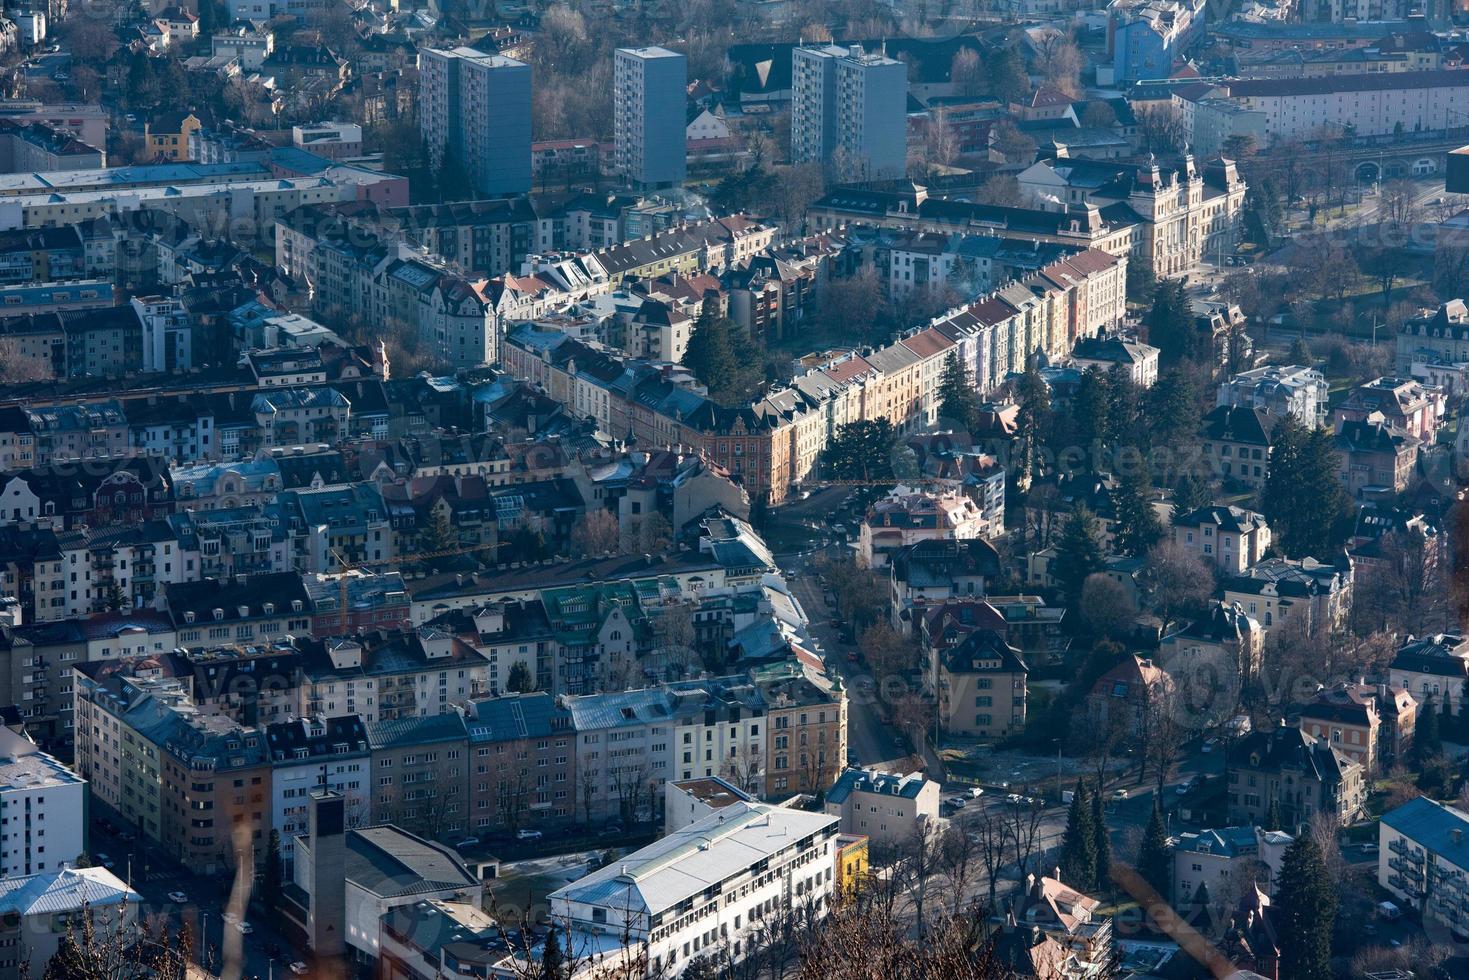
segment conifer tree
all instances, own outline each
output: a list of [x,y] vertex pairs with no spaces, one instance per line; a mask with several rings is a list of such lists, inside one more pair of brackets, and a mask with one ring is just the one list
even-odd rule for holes
[[1280,976],[1296,980],[1330,980],[1333,975],[1331,964],[1331,936],[1337,908],[1337,898],[1320,849],[1311,834],[1300,834],[1285,853],[1270,914],[1280,941]]
[[1106,892],[1112,888],[1110,873],[1111,863],[1111,844],[1104,812],[1104,797],[1099,785],[1097,790],[1089,795],[1092,813],[1092,824],[1095,837],[1094,849],[1096,856],[1097,880],[1096,887],[1099,892]]
[[1084,782],[1078,781],[1074,789],[1062,842],[1060,865],[1063,880],[1079,890],[1089,889],[1097,878],[1097,868],[1095,842],[1096,836],[1091,805]]
[[1159,895],[1166,899],[1170,897],[1171,875],[1171,854],[1168,842],[1168,836],[1161,808],[1155,797],[1153,809],[1142,843],[1138,863],[1138,872],[1155,890]]

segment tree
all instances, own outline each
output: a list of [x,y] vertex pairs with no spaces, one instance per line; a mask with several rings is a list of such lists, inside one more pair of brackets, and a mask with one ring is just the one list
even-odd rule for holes
[[1031,89],[1030,83],[1015,47],[1006,45],[990,59],[987,65],[990,94],[1001,103],[1006,105],[1023,102]]
[[1034,162],[1037,146],[1033,138],[1024,133],[1010,119],[1003,119],[991,128],[990,143],[1003,157],[1006,164],[1023,166]]
[[1415,765],[1421,768],[1430,760],[1437,758],[1443,751],[1439,712],[1434,705],[1434,696],[1430,694],[1426,698],[1420,710],[1412,748],[1412,753]]
[[897,436],[890,422],[884,417],[871,420],[859,420],[840,426],[835,437],[822,452],[821,463],[823,474],[830,479],[851,479],[874,481],[892,478],[894,452]]
[[587,512],[573,529],[571,535],[571,542],[575,555],[579,557],[590,557],[611,554],[618,550],[621,538],[621,530],[617,519],[609,510],[598,508]]
[[541,980],[565,980],[566,975],[565,964],[565,957],[562,951],[557,929],[554,925],[548,932],[542,953],[540,974]]
[[1284,854],[1271,911],[1280,946],[1280,975],[1295,980],[1330,980],[1334,975],[1331,964],[1331,939],[1337,905],[1337,898],[1317,843],[1310,834],[1300,834]]
[[113,580],[107,587],[104,603],[108,611],[118,611],[126,609],[129,605],[128,597],[119,581]]
[[1083,504],[1078,504],[1068,517],[1061,534],[1054,563],[1057,568],[1055,577],[1071,602],[1080,603],[1082,587],[1088,576],[1103,569],[1103,553],[1096,518],[1092,511]]
[[284,884],[284,871],[281,850],[281,840],[279,830],[271,829],[265,855],[265,863],[262,879],[262,901],[267,909],[276,909],[280,907]]
[[968,432],[973,431],[978,412],[977,393],[956,352],[950,354],[946,360],[939,391],[940,403],[940,418],[950,425]]
[[1140,849],[1137,868],[1139,874],[1158,894],[1166,899],[1170,896],[1172,857],[1168,842],[1168,836],[1160,804],[1155,796],[1153,808]]
[[526,662],[518,659],[511,665],[506,684],[507,690],[513,693],[528,693],[535,689],[534,679]]
[[1144,150],[1154,154],[1174,154],[1180,151],[1186,138],[1186,124],[1179,110],[1171,104],[1142,106],[1135,109],[1139,132],[1143,136]]
[[1133,557],[1142,557],[1162,540],[1165,532],[1153,504],[1153,488],[1148,477],[1145,460],[1138,460],[1136,465],[1124,467],[1114,498],[1117,520],[1115,545],[1118,551]]
[[986,71],[977,51],[970,47],[962,47],[952,58],[950,68],[950,78],[956,95],[967,97],[979,95],[987,84]]
[[661,512],[653,511],[645,516],[638,524],[635,545],[640,552],[651,555],[665,554],[673,542],[673,529],[670,522]]
[[823,338],[842,338],[850,342],[869,339],[883,305],[881,284],[872,266],[864,265],[861,271],[851,276],[833,279],[820,288],[817,301],[816,323]]
[[426,553],[437,553],[452,550],[459,544],[451,522],[449,505],[440,501],[431,507],[430,525],[419,536],[419,547]]
[[1084,579],[1079,606],[1082,617],[1095,636],[1125,642],[1131,633],[1137,614],[1136,607],[1126,588],[1120,583],[1104,573],[1094,572]]
[[1274,428],[1269,471],[1261,496],[1261,508],[1272,529],[1272,538],[1288,557],[1321,556],[1332,554],[1343,539],[1346,530],[1344,519],[1348,509],[1348,499],[1339,477],[1338,459],[1331,434],[1321,426],[1308,430],[1292,415],[1287,414]]
[[728,318],[719,314],[715,304],[706,302],[690,336],[682,363],[692,371],[697,379],[707,387],[711,398],[722,403],[729,403],[747,398],[764,380],[762,362],[747,332],[741,329]]
[[1111,889],[1110,869],[1111,865],[1111,843],[1107,824],[1105,818],[1102,785],[1099,779],[1095,792],[1090,795],[1092,814],[1092,824],[1095,835],[1093,848],[1096,854],[1096,863],[1097,873],[1095,886],[1098,891],[1105,892]]
[[1087,103],[1079,121],[1082,128],[1110,128],[1117,125],[1118,119],[1116,111],[1106,100],[1092,100]]
[[1173,504],[1172,517],[1175,521],[1182,518],[1199,509],[1212,505],[1214,497],[1209,482],[1204,476],[1187,471],[1180,479],[1175,491]]
[[1079,82],[1084,60],[1075,42],[1063,35],[1055,35],[1045,41],[1041,46],[1038,59],[1041,72],[1047,81],[1068,96],[1076,97],[1080,88]]
[[1097,878],[1096,831],[1091,803],[1084,781],[1078,780],[1074,789],[1062,841],[1059,867],[1062,880],[1081,890],[1089,889]]
[[1148,343],[1159,348],[1160,363],[1169,364],[1198,357],[1198,343],[1191,302],[1186,292],[1184,279],[1159,279],[1152,306],[1146,318]]

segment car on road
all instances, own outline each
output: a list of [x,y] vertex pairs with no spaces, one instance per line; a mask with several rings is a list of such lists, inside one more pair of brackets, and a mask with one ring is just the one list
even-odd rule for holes
[[1006,797],[1007,802],[1013,805],[1018,805],[1023,801],[1023,797],[1019,794],[1015,793],[1009,793]]
[[306,975],[308,971],[307,965],[301,961],[295,961],[290,964],[289,968],[293,974],[300,976]]
[[167,898],[171,903],[182,905],[188,903],[189,899],[186,893],[179,891],[168,892]]
[[52,73],[51,77],[53,81],[64,82],[69,80],[69,75],[67,72],[58,70],[58,71]]
[[253,926],[248,922],[244,921],[235,922],[235,928],[243,935],[249,935],[253,933]]
[[1124,788],[1119,788],[1113,792],[1112,797],[1115,800],[1124,800],[1128,799],[1128,791]]
[[980,798],[984,792],[983,788],[976,786],[968,787],[968,794],[970,798],[975,799]]
[[470,837],[462,840],[456,844],[456,848],[461,850],[479,845],[480,841],[478,837]]
[[944,802],[953,809],[964,809],[967,804],[967,800],[961,796],[956,796],[948,798]]
[[597,833],[597,837],[608,837],[619,836],[624,833],[624,829],[620,823],[613,823],[600,828]]
[[529,841],[542,839],[543,835],[542,831],[531,829],[521,829],[516,831],[516,839],[522,841]]

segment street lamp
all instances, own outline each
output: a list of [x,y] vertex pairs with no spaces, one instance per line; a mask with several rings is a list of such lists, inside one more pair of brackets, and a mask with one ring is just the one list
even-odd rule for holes
[[1372,345],[1375,347],[1377,343],[1377,331],[1378,327],[1377,312],[1373,310],[1358,314],[1357,319],[1362,319],[1370,315],[1372,318]]

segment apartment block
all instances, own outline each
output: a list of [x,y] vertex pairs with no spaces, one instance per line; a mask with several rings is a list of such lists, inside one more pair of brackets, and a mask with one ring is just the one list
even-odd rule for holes
[[841,179],[850,181],[902,176],[906,168],[906,117],[908,86],[906,65],[881,53],[867,53],[859,44],[846,49],[833,45],[794,48],[792,67],[791,153],[793,162],[818,162],[831,166]]
[[616,49],[614,60],[614,135],[616,168],[625,180],[639,188],[674,187],[682,184],[687,170],[686,119],[687,58],[682,54],[655,46]]
[[447,151],[466,169],[476,190],[486,195],[523,194],[531,189],[531,66],[504,56],[488,55],[468,47],[448,49],[424,49],[420,54],[421,75],[419,109],[421,130],[436,166],[442,166]]

